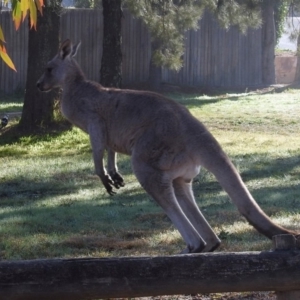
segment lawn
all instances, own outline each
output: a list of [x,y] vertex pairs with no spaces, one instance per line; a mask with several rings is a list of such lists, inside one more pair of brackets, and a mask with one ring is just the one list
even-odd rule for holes
[[[76,128],[68,131],[35,136],[18,136],[14,127],[16,122],[11,121],[8,129],[0,131],[0,259],[22,259],[64,257],[96,257],[158,255],[174,254],[179,252],[185,247],[182,239],[169,220],[160,209],[143,190],[132,173],[129,157],[119,155],[119,168],[127,184],[112,197],[107,194],[94,172],[88,136]],[[291,229],[299,229],[300,219],[300,124],[299,120],[300,112],[299,98],[300,92],[296,89],[290,89],[283,92],[276,92],[248,94],[223,94],[216,96],[181,94],[172,94],[171,97],[189,108],[193,115],[203,121],[212,132],[232,159],[254,197],[269,216],[276,222]],[[268,250],[272,247],[271,242],[252,228],[239,213],[211,174],[203,169],[194,181],[194,189],[198,204],[216,232],[220,235],[223,242],[218,251]],[[20,100],[3,101],[0,97],[0,115],[15,110],[14,102],[20,107]]]
[[0,92],[0,118],[3,114],[4,115],[7,113],[19,112],[22,108],[23,102],[23,95],[19,93],[17,93],[13,95],[9,95],[9,96],[5,94]]

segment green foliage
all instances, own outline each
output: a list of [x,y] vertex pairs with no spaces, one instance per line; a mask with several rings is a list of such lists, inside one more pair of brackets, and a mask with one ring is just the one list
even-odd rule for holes
[[284,27],[285,19],[286,19],[289,8],[290,2],[289,0],[283,0],[285,1],[279,0],[275,0],[274,9],[274,17],[276,33],[276,43],[278,43],[280,38],[284,32]]
[[195,0],[124,0],[126,5],[134,15],[143,20],[149,29],[153,40],[155,41],[155,47],[152,59],[153,59],[156,65],[165,67],[170,69],[179,70],[182,66],[182,56],[184,53],[184,32],[191,29],[197,30],[198,26],[198,22],[206,9],[213,13],[223,28],[228,28],[233,25],[237,25],[244,34],[248,27],[258,28],[261,25],[260,0],[236,1],[232,0],[228,1],[222,1],[206,0],[205,1]]
[[[289,38],[292,40],[297,40],[298,48],[299,48],[299,42],[298,38],[299,34],[299,22],[297,21],[293,22],[291,22],[291,33]],[[297,12],[298,14],[300,11],[300,0],[284,0],[287,1],[289,5],[289,9],[292,13],[293,16],[297,16]],[[298,50],[297,52],[299,56],[299,49]]]
[[262,24],[261,15],[261,1],[256,0],[240,1],[235,1],[232,0],[228,1],[218,1],[217,8],[212,10],[212,11],[219,22],[221,26],[227,29],[231,26],[237,25],[241,32],[245,34],[249,27],[255,28],[259,28]]
[[184,54],[184,32],[189,29],[197,29],[198,25],[198,21],[202,16],[205,6],[198,1],[162,1],[151,1],[145,0],[135,1],[125,0],[126,5],[134,15],[143,20],[149,29],[156,46],[152,57],[156,65],[160,66],[162,65],[168,68],[177,70],[181,68],[182,64],[181,56]]

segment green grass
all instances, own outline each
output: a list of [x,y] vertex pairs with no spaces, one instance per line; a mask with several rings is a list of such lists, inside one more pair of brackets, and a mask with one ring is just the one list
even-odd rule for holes
[[[171,223],[161,210],[142,189],[132,173],[128,156],[119,155],[119,170],[125,177],[126,185],[114,197],[108,196],[94,172],[88,137],[78,129],[53,134],[34,136],[19,136],[11,122],[10,127],[0,137],[0,259],[21,259],[59,257],[103,257],[127,255],[161,255],[178,253],[184,246],[182,239]],[[205,123],[222,145],[237,167],[251,192],[268,215],[278,223],[292,229],[298,229],[300,221],[300,178],[299,91],[294,89],[279,93],[259,94],[227,94],[219,96],[183,95],[179,94],[171,96],[188,107],[194,115]],[[271,242],[256,232],[240,215],[210,173],[203,169],[194,182],[194,189],[197,200],[203,212],[223,241],[220,251],[266,250],[272,247]]]
[[5,114],[13,112],[18,112],[22,110],[23,104],[23,95],[17,93],[17,94],[10,96],[12,95],[6,95],[0,92],[0,116],[3,114]]

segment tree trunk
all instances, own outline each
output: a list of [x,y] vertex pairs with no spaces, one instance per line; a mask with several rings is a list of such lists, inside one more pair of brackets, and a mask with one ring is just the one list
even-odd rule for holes
[[108,87],[115,87],[120,88],[122,80],[122,69],[121,71],[122,63],[121,38],[121,21],[122,15],[121,4],[121,0],[102,0],[103,10],[103,52],[101,64],[100,77],[100,82],[103,86]]
[[297,38],[297,51],[296,49],[297,57],[297,64],[296,69],[295,80],[293,81],[298,82],[300,81],[300,33]]
[[26,86],[23,110],[21,120],[19,125],[21,129],[28,130],[34,130],[43,127],[48,127],[53,121],[54,98],[58,98],[58,91],[52,91],[48,93],[43,93],[38,90],[36,86],[37,81],[43,73],[47,63],[57,52],[59,45],[59,36],[60,20],[59,9],[61,2],[57,2],[57,7],[52,2],[50,6],[49,1],[45,1],[45,5],[42,17],[38,12],[37,30],[31,29],[29,30],[28,51],[28,61]]
[[262,15],[263,24],[262,29],[262,80],[264,84],[275,84],[275,67],[274,63],[275,53],[275,49],[276,39],[275,34],[274,11],[274,0],[266,0],[263,2]]

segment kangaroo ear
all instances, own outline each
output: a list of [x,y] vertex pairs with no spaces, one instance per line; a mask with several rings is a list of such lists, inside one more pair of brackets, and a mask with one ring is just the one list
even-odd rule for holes
[[72,55],[73,57],[76,56],[78,50],[81,44],[81,42],[80,40],[77,44],[72,47],[71,57]]
[[64,59],[71,54],[72,48],[72,44],[70,40],[68,39],[66,40],[61,44],[58,55],[63,59]]

